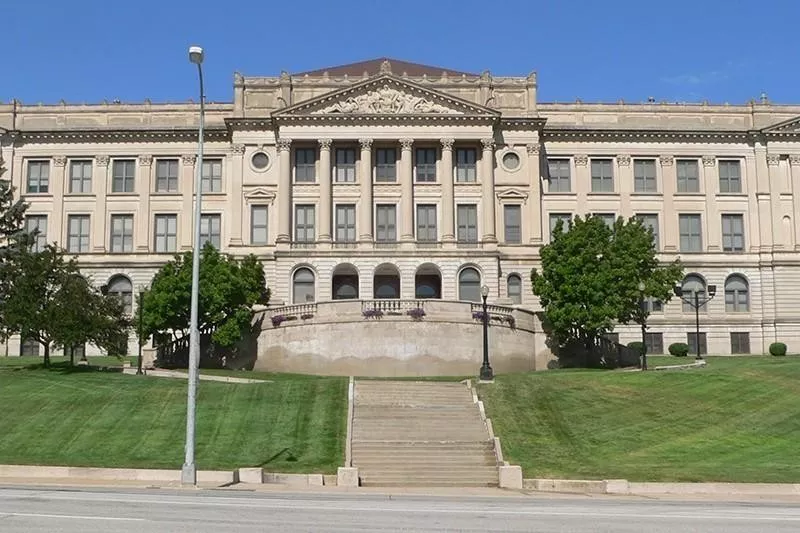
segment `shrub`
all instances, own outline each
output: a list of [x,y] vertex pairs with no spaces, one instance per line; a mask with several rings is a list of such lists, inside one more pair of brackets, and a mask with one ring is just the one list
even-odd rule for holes
[[628,347],[637,351],[640,353],[644,353],[645,348],[645,344],[640,341],[636,341],[628,343]]
[[474,311],[472,314],[472,318],[475,320],[483,321],[484,317],[484,315],[483,311]]
[[379,318],[383,317],[384,314],[382,310],[378,308],[374,308],[370,309],[366,309],[362,311],[362,315],[366,318]]
[[688,355],[689,349],[688,344],[684,343],[672,343],[668,348],[669,353],[674,356],[679,357],[684,357]]
[[423,308],[414,308],[407,311],[406,314],[416,320],[419,320],[423,318],[426,314]]
[[774,356],[785,356],[787,351],[787,344],[780,342],[775,342],[769,345],[769,353]]
[[287,316],[280,314],[271,317],[271,321],[273,326],[276,327],[280,325],[283,322],[287,320]]

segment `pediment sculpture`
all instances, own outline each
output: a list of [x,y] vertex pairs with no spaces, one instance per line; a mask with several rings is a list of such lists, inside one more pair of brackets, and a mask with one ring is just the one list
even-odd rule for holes
[[463,114],[459,111],[436,103],[423,97],[404,92],[386,85],[376,90],[350,97],[313,112],[313,114],[325,114],[334,113],[357,114]]

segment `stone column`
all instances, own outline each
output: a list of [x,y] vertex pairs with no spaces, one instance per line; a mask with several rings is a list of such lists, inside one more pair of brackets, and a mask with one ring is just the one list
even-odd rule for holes
[[181,156],[182,163],[180,180],[182,197],[182,206],[181,213],[179,217],[179,241],[180,249],[184,251],[192,250],[194,235],[194,195],[195,167],[197,163],[197,156],[193,154]]
[[[64,230],[67,223],[64,213],[64,194],[68,189],[65,177],[67,160],[66,156],[55,156],[52,160],[53,171],[50,180],[50,190],[53,198],[52,221],[57,221],[62,230],[55,234],[56,226],[53,222],[49,222],[48,226],[52,224],[54,227],[48,227],[48,240],[52,241],[55,240],[63,246],[68,245],[68,229]],[[97,244],[98,218],[104,216],[105,208],[95,214],[90,222],[92,228],[90,237],[93,251],[104,251],[96,249]],[[101,235],[99,245],[103,247],[104,241]]]
[[[98,224],[97,219],[99,218],[104,221],[107,209],[107,200],[109,177],[109,166],[110,160],[109,156],[102,155],[96,157],[93,172],[93,181],[92,186],[96,201],[96,207],[93,217],[92,244],[93,251],[101,253],[105,251],[105,245],[104,224]],[[59,222],[62,226],[66,224],[66,219]],[[64,235],[66,239],[66,231],[63,231]]]
[[615,177],[614,190],[619,195],[620,201],[620,206],[619,211],[615,213],[616,217],[623,216],[626,218],[632,216],[631,197],[634,190],[634,176],[632,158],[629,154],[620,154],[616,156],[617,169]]
[[791,221],[793,225],[794,237],[794,244],[795,250],[800,250],[800,222],[797,217],[800,212],[800,155],[790,155],[789,158],[791,187],[792,193],[793,210],[794,216]]
[[660,155],[659,162],[661,167],[663,202],[663,209],[659,223],[659,231],[661,242],[657,245],[658,249],[668,253],[674,253],[678,251],[678,244],[679,232],[673,230],[677,221],[674,206],[674,195],[677,189],[677,175],[673,155]]
[[152,165],[153,159],[152,155],[141,155],[138,159],[136,190],[139,196],[138,208],[136,215],[134,236],[135,248],[135,252],[146,253],[150,250],[150,193],[152,185]]
[[359,240],[363,242],[372,242],[373,238],[373,215],[372,162],[371,153],[372,139],[363,138],[358,140],[361,147],[359,165],[360,163],[359,174],[361,196],[359,218],[360,233]]
[[230,149],[231,157],[227,166],[230,170],[227,182],[228,197],[232,207],[229,245],[234,247],[243,245],[243,235],[247,234],[243,225],[243,211],[245,208],[243,201],[243,169],[244,163],[245,145],[241,144],[233,144]]
[[[781,174],[780,161],[781,159],[780,154],[766,154],[766,162],[768,167],[769,191],[768,197],[769,202],[770,227],[772,234],[772,241],[764,244],[772,245],[772,249],[779,248],[789,249],[789,247],[784,245],[787,239],[791,242],[791,235],[784,235],[784,231],[782,227],[781,203],[780,198],[783,191],[784,185]],[[743,183],[743,192],[747,192],[747,182]],[[747,241],[744,246],[748,246]]]
[[285,138],[277,139],[277,149],[280,166],[280,171],[277,196],[279,200],[278,209],[278,233],[276,242],[281,243],[289,243],[292,239],[291,227],[292,213],[292,202],[291,161],[291,139]]
[[716,194],[718,190],[718,173],[715,156],[702,156],[702,175],[706,204],[705,214],[701,216],[701,229],[703,233],[703,251],[713,252],[717,252],[721,250],[721,219],[718,212],[716,200]]
[[331,212],[332,206],[332,190],[331,167],[331,139],[319,139],[320,153],[320,212],[319,223],[320,227],[319,240],[323,242],[328,242],[332,241],[331,224],[332,216]]
[[542,187],[540,161],[540,146],[537,132],[536,138],[536,142],[527,144],[526,149],[528,160],[527,159],[529,173],[530,193],[530,199],[528,212],[531,228],[530,243],[534,245],[541,245],[543,241],[542,236]]
[[482,241],[486,242],[497,243],[496,226],[494,186],[494,140],[490,138],[485,138],[480,141],[483,143],[481,186],[482,192],[483,234]]
[[413,139],[400,139],[401,149],[400,167],[401,197],[400,201],[401,233],[401,240],[407,242],[411,242],[415,240],[414,231],[414,213],[413,180],[412,153]]
[[[575,177],[572,183],[573,190],[576,192],[576,205],[575,210],[571,215],[586,214],[589,208],[588,199],[588,195],[591,190],[591,174],[589,166],[589,159],[588,155],[582,154],[574,155]],[[548,217],[548,233],[549,231],[549,215]]]
[[442,151],[441,163],[442,203],[442,240],[446,242],[455,242],[454,201],[453,149],[454,139],[450,138],[441,139]]

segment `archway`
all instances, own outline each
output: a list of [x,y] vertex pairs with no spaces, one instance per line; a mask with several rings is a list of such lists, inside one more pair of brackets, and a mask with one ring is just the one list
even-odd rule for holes
[[480,288],[481,284],[481,277],[479,272],[473,267],[466,267],[461,270],[458,276],[458,282],[459,300],[478,302],[482,301],[481,300]]
[[336,266],[333,271],[332,278],[332,300],[355,299],[359,299],[359,279],[358,272],[355,266],[349,263],[343,263]]
[[133,288],[131,280],[126,276],[121,274],[117,274],[112,276],[107,285],[107,293],[118,298],[123,305],[125,314],[130,315],[132,314],[133,299]]
[[312,270],[307,267],[297,268],[293,275],[293,283],[292,300],[293,304],[301,304],[315,301],[315,276]]
[[373,297],[376,299],[400,299],[400,276],[399,271],[394,264],[384,263],[375,269],[373,284]]
[[418,268],[415,275],[415,298],[420,299],[441,299],[441,274],[437,266],[431,263],[424,263]]

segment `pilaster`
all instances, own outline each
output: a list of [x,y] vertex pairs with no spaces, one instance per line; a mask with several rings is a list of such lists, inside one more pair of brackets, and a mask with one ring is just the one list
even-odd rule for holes
[[677,222],[674,205],[674,196],[677,190],[677,175],[674,160],[674,155],[662,155],[658,158],[661,169],[662,182],[663,208],[659,222],[659,232],[662,243],[659,247],[663,246],[663,251],[667,253],[676,253],[678,250],[678,244],[679,232],[675,230],[674,226]]
[[627,217],[632,216],[631,197],[634,190],[634,182],[632,158],[627,154],[623,154],[616,157],[616,162],[617,166],[614,186],[614,190],[619,194],[620,200],[620,212],[614,213],[617,217],[621,215]]
[[797,220],[800,215],[800,155],[789,155],[790,176],[792,192],[793,211],[794,215],[792,220],[794,235],[794,244],[795,250],[800,250],[800,221]]
[[783,189],[783,185],[781,177],[780,158],[780,154],[766,154],[766,159],[769,183],[769,215],[771,234],[771,241],[763,244],[771,245],[773,249],[778,248],[784,248],[784,241],[788,236],[782,235],[781,207],[780,200],[780,194]]
[[483,226],[483,234],[482,241],[492,243],[497,243],[496,232],[496,210],[494,190],[495,186],[494,173],[494,140],[490,138],[485,138],[481,140],[483,147],[482,160],[481,158],[482,168],[481,182],[482,200]]
[[589,165],[589,157],[584,154],[574,155],[575,175],[573,183],[573,187],[576,193],[576,212],[571,213],[573,216],[577,214],[584,214],[588,212],[588,195],[591,185],[591,179]]
[[442,149],[441,151],[442,215],[442,240],[445,242],[455,242],[454,201],[453,148],[454,138],[445,138],[441,140]]
[[141,155],[138,159],[136,188],[139,198],[136,215],[134,235],[135,249],[136,252],[145,253],[149,252],[150,230],[150,194],[153,182],[152,171],[152,165],[153,159],[152,155]]
[[332,192],[331,159],[331,139],[319,139],[320,155],[320,215],[319,222],[320,228],[319,241],[324,242],[330,242],[332,238],[331,226],[332,222]]
[[703,243],[706,250],[710,252],[719,252],[721,249],[721,220],[716,200],[716,196],[718,189],[718,172],[715,156],[702,156],[702,177],[704,186],[706,206],[704,220],[701,214],[702,230],[704,234],[703,239]]
[[543,241],[542,236],[542,227],[543,225],[541,208],[542,188],[540,162],[540,145],[537,133],[536,142],[525,145],[528,159],[529,180],[531,193],[531,200],[528,204],[528,220],[530,220],[531,230],[530,243],[534,245],[541,245]]
[[360,187],[361,195],[359,217],[359,241],[370,244],[373,240],[373,202],[372,157],[371,153],[372,139],[366,138],[359,139],[360,147],[359,172]]
[[412,152],[413,140],[406,138],[400,139],[401,148],[400,169],[401,193],[400,204],[401,220],[400,224],[401,230],[401,241],[408,242],[414,242],[414,214],[413,181]]
[[[64,196],[67,184],[65,179],[67,159],[65,156],[55,156],[52,160],[53,170],[51,176],[50,190],[52,191],[52,217],[54,221],[58,221],[60,228],[59,233],[55,233],[56,228],[48,228],[49,235],[59,235],[64,237],[63,245],[67,244],[67,236],[64,230],[66,224],[64,214]],[[98,216],[96,213],[90,223],[93,225],[91,237],[94,249],[96,246],[96,241],[95,237],[98,224]],[[103,245],[102,239],[99,246]]]
[[235,247],[243,245],[243,235],[249,235],[244,226],[243,218],[244,220],[243,212],[245,208],[243,194],[243,176],[245,145],[241,144],[233,144],[230,150],[231,155],[228,166],[230,173],[227,177],[228,200],[232,206],[230,236],[230,246]]
[[756,210],[751,212],[751,216],[756,218],[750,225],[752,235],[758,236],[759,241],[748,244],[746,239],[745,244],[750,249],[756,248],[761,251],[771,251],[775,240],[772,216],[770,182],[770,171],[767,159],[767,152],[766,145],[757,139],[754,144],[754,166]]
[[194,225],[194,195],[195,169],[197,162],[197,157],[194,153],[181,156],[181,172],[180,187],[182,208],[178,220],[179,231],[178,240],[180,250],[185,251],[192,250],[193,245],[194,233],[193,229]]
[[[105,252],[105,222],[107,207],[107,199],[109,179],[109,167],[110,159],[108,155],[96,156],[93,171],[93,182],[92,186],[95,194],[96,208],[94,212],[93,219],[90,223],[92,226],[92,234],[90,237],[92,244],[93,251],[101,253]],[[65,224],[65,220],[60,220],[59,224],[63,228]],[[62,230],[61,233],[66,240],[66,232]]]
[[292,197],[291,168],[291,139],[285,138],[277,139],[277,151],[279,160],[280,170],[277,196],[279,200],[278,207],[278,233],[276,243],[289,243],[291,240]]

